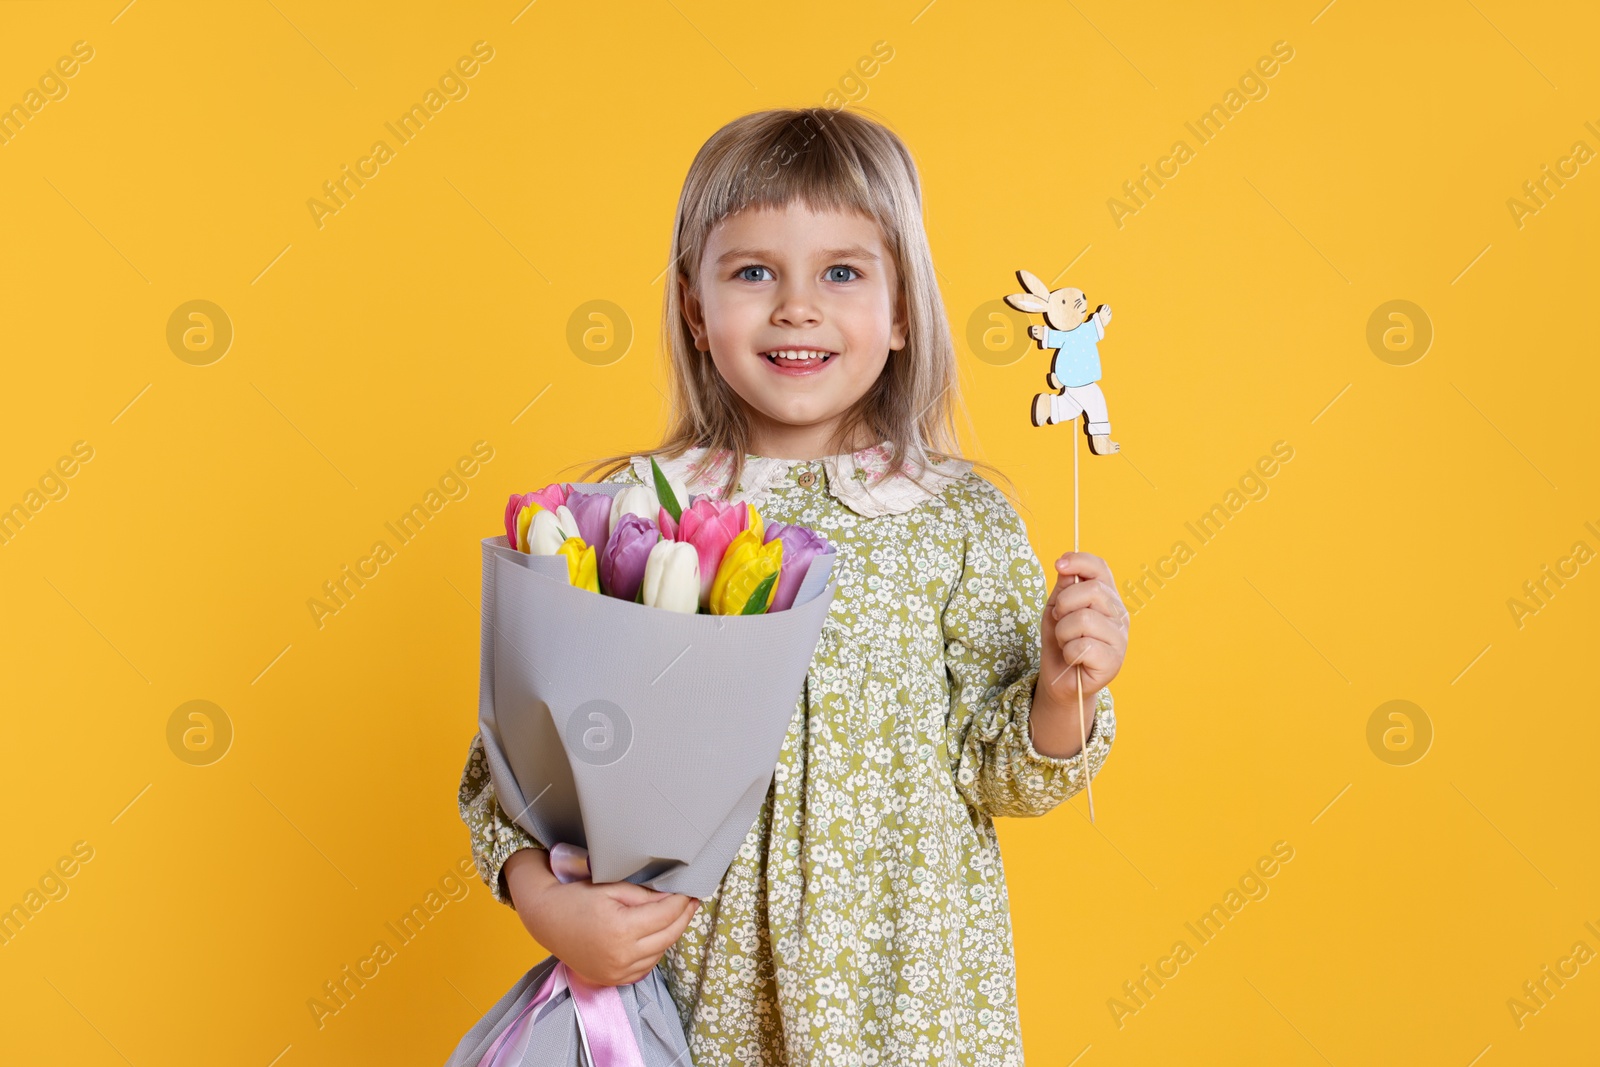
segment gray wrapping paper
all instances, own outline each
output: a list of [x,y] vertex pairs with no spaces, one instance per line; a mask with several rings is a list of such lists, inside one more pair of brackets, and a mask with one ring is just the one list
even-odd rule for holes
[[[834,555],[816,556],[789,610],[756,616],[691,615],[656,609],[570,586],[565,557],[528,555],[511,548],[503,535],[483,540],[483,608],[479,722],[494,790],[506,815],[546,847],[561,841],[587,848],[594,881],[627,881],[703,899],[714,891],[760,810],[837,585],[828,582]],[[574,484],[582,491],[621,490],[620,484]]]
[[[756,616],[686,615],[571,587],[565,558],[517,552],[502,535],[482,540],[482,610],[479,726],[492,782],[501,807],[513,821],[546,847],[563,842],[584,847],[594,882],[626,881],[702,899],[715,892],[765,799],[789,724],[799,707],[808,668],[837,587],[829,581],[834,554],[815,557],[789,610]],[[686,1042],[659,967],[648,978],[621,991],[648,1067],[689,1067]],[[556,961],[552,956],[529,971],[463,1039],[447,1067],[472,1067],[533,996]],[[569,993],[540,1008],[527,1063],[586,1065],[586,1052]],[[626,486],[606,483],[572,483],[575,490],[614,495]]]
[[[646,1067],[693,1067],[676,1008],[658,966],[642,981],[618,988]],[[508,1039],[501,1050],[502,1062],[547,1067],[589,1067],[571,993],[568,989],[538,1008],[531,1027],[517,1040]],[[476,1067],[501,1035],[532,1001],[558,961],[550,956],[527,972],[463,1038],[446,1067]]]

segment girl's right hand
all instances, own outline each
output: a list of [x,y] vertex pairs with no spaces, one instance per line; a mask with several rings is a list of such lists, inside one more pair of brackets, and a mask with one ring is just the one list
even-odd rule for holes
[[668,894],[631,883],[559,882],[549,867],[548,853],[539,849],[523,849],[508,858],[503,868],[507,889],[529,934],[580,976],[593,984],[611,986],[641,981],[683,932],[698,906],[700,900],[680,894]]

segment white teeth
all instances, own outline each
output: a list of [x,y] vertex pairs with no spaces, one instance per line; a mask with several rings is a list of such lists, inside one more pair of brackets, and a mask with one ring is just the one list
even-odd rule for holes
[[782,351],[764,353],[765,357],[781,359],[793,362],[800,362],[823,358],[832,354],[821,350],[786,350]]

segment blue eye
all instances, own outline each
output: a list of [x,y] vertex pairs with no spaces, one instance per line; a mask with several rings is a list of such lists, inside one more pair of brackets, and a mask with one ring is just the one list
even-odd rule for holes
[[852,267],[839,265],[829,268],[827,273],[831,281],[847,282],[854,279],[833,277],[833,272],[838,271],[846,271],[855,276],[859,276],[859,272]]
[[768,268],[756,265],[751,265],[742,268],[738,271],[736,276],[742,280],[751,281],[762,281],[767,279],[759,278],[752,278],[747,276],[747,272],[752,271],[768,271]]

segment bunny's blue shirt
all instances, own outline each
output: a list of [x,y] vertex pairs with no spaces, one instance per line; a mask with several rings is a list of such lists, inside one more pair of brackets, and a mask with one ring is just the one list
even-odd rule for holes
[[1045,347],[1058,349],[1051,368],[1064,387],[1082,386],[1098,381],[1101,375],[1101,367],[1097,349],[1097,341],[1105,337],[1099,316],[1092,316],[1081,325],[1069,331],[1046,330]]

